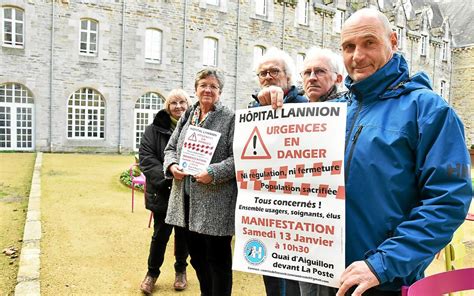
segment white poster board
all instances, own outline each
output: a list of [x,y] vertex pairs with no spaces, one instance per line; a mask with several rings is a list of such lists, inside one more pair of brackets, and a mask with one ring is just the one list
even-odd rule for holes
[[179,165],[183,168],[183,172],[193,175],[206,170],[209,165],[221,135],[219,132],[214,131],[190,125],[186,133],[179,161]]
[[274,110],[269,106],[236,111],[236,118],[234,142],[234,153],[237,181],[239,189],[236,210],[236,235],[233,264],[233,269],[335,287],[339,287],[339,278],[345,268],[345,198],[344,175],[344,143],[347,110],[345,103],[306,103],[302,104],[286,104],[281,108]]

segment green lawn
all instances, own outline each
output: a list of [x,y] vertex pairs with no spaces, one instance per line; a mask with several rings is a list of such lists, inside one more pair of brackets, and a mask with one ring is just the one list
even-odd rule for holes
[[[43,154],[42,181],[42,198],[41,202],[42,218],[41,290],[43,295],[94,294],[141,295],[138,286],[146,271],[146,262],[152,229],[147,228],[149,213],[143,207],[143,193],[137,192],[135,203],[135,213],[130,212],[131,190],[119,183],[119,175],[135,160],[129,155]],[[20,248],[28,196],[35,154],[29,153],[0,153],[0,249],[6,248],[11,245]],[[458,260],[454,262],[456,268],[470,267],[474,266],[474,228],[468,220],[460,229],[460,236],[463,247],[457,254]],[[234,271],[234,282],[233,295],[265,295],[261,276]],[[1,295],[11,295],[15,284],[18,262],[1,254],[0,259],[0,287]],[[164,295],[177,295],[172,288],[174,274],[173,267],[173,239],[169,243],[161,277],[158,281],[157,294]],[[190,287],[179,295],[199,295],[198,284],[191,266],[189,266]],[[443,254],[428,268],[427,274],[443,271]],[[470,212],[474,211],[473,204]]]
[[[35,159],[35,153],[0,153],[0,250],[12,246],[20,250],[26,213],[28,198]],[[19,258],[12,259],[0,253],[0,268],[1,272],[0,281],[0,295],[12,295],[15,287]]]

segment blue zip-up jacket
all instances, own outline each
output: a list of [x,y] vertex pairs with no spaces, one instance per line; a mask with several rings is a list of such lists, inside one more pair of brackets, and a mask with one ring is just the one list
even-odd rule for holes
[[465,219],[472,197],[470,173],[470,160],[464,137],[463,124],[450,106],[438,95],[432,91],[428,77],[423,72],[410,77],[406,60],[396,53],[387,64],[369,77],[359,82],[353,82],[349,76],[344,82],[349,91],[344,97],[348,104],[345,159],[346,187],[346,266],[357,260],[365,260],[382,284],[376,289],[398,291],[404,285],[408,285],[424,276],[424,271],[434,257],[452,238],[453,233]]

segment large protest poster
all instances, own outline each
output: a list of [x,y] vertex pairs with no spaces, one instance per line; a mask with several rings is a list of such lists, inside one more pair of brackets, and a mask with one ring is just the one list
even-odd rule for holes
[[237,181],[239,189],[236,210],[236,235],[233,264],[233,269],[325,285],[335,287],[339,287],[339,279],[345,267],[345,204],[344,169],[344,142],[347,110],[345,103],[305,103],[303,104],[286,104],[281,108],[274,110],[269,106],[236,111],[236,120],[234,142],[234,153]]

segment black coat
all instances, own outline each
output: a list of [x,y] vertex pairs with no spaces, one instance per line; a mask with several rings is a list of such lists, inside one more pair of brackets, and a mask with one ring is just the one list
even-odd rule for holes
[[139,151],[140,167],[146,178],[146,185],[145,204],[146,208],[156,213],[161,213],[166,214],[171,187],[172,183],[172,179],[165,179],[163,171],[164,151],[172,133],[170,115],[164,110],[160,110],[156,115],[152,124],[147,126],[141,140]]

